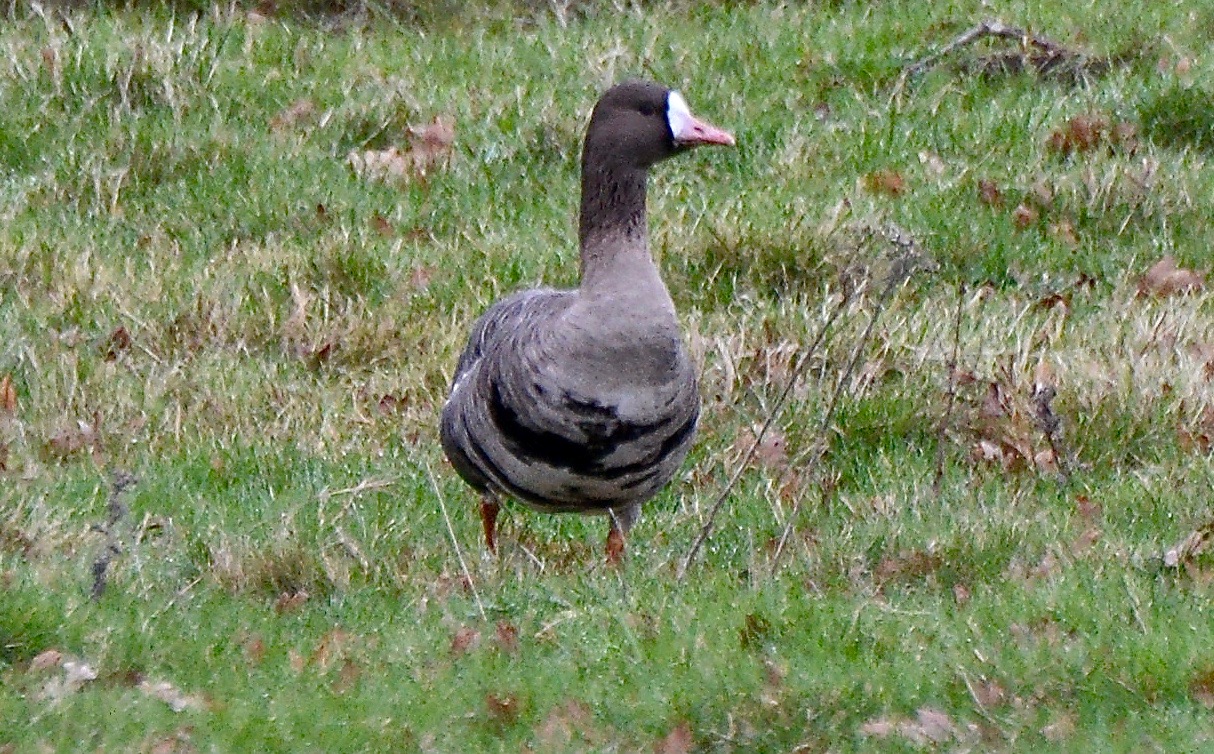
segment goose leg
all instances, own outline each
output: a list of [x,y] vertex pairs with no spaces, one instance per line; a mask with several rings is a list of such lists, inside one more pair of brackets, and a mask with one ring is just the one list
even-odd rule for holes
[[491,553],[496,554],[496,521],[500,508],[500,504],[492,492],[486,491],[482,496],[480,508],[480,515],[482,520],[486,545]]
[[638,505],[628,506],[629,507],[609,511],[610,523],[610,529],[606,543],[606,555],[607,563],[611,566],[622,566],[626,548],[626,535],[639,517],[640,510]]

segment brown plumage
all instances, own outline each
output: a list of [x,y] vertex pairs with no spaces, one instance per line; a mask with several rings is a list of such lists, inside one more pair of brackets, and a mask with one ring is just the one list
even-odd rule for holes
[[655,495],[677,473],[692,443],[700,408],[695,370],[686,352],[672,301],[649,252],[645,200],[648,169],[655,163],[697,145],[733,145],[733,136],[692,116],[680,95],[653,83],[632,80],[609,89],[599,100],[590,119],[582,154],[582,195],[579,228],[581,283],[576,290],[535,289],[519,292],[496,303],[477,321],[459,361],[441,421],[442,446],[458,473],[483,496],[481,511],[487,547],[495,551],[495,524],[501,494],[513,497],[540,511],[606,514],[611,517],[608,558],[617,562],[624,550],[624,536],[639,516],[640,505]]

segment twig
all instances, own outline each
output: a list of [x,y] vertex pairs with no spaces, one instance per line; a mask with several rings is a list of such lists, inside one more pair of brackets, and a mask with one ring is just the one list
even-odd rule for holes
[[487,620],[486,612],[468,567],[464,558],[453,528],[438,481],[429,463],[425,463],[425,468],[433,488],[441,510],[451,542],[462,571],[472,593],[482,619]]
[[114,558],[123,553],[118,529],[120,524],[127,515],[128,509],[123,500],[123,493],[139,481],[135,476],[124,471],[114,473],[107,508],[107,518],[104,524],[94,527],[94,530],[104,534],[106,539],[100,554],[92,565],[93,584],[91,590],[91,598],[97,601],[105,592],[108,569]]
[[384,480],[364,479],[354,486],[334,490],[324,489],[317,495],[323,501],[333,497],[348,495],[356,496],[366,491],[384,489],[396,484],[396,480]]
[[1033,46],[1052,58],[1072,57],[1078,54],[1046,38],[1034,35],[1023,29],[1007,25],[998,20],[989,19],[981,22],[956,37],[937,51],[907,66],[900,75],[896,89],[900,90],[907,80],[934,66],[938,61],[960,48],[986,37],[997,37],[1017,41],[1023,46]]
[[933,498],[938,500],[941,494],[944,471],[945,440],[946,432],[952,421],[952,415],[955,404],[957,391],[957,371],[959,359],[960,339],[964,298],[966,293],[966,286],[963,281],[958,287],[957,304],[955,313],[952,350],[948,364],[948,385],[945,410],[938,427],[935,463],[935,474],[933,484]]
[[846,292],[830,313],[825,323],[821,326],[815,339],[795,367],[750,446],[739,462],[734,472],[715,499],[707,518],[686,557],[677,571],[676,579],[681,581],[714,527],[716,517],[748,466],[783,407],[795,385],[802,375],[811,358],[823,341],[834,322],[849,303],[850,295]]
[[[907,239],[895,231],[887,240],[903,249],[903,255],[896,260],[887,277],[886,284],[877,301],[873,313],[856,345],[851,358],[833,393],[826,413],[814,438],[807,464],[816,468],[827,449],[826,437],[843,394],[847,392],[857,368],[866,349],[876,324],[893,293],[913,272],[915,265],[915,245],[913,239]],[[772,566],[774,571],[795,525],[802,498],[798,497],[794,503],[772,557]]]
[[1042,383],[1034,386],[1034,390],[1032,398],[1035,406],[1037,425],[1046,437],[1058,468],[1060,482],[1064,485],[1070,480],[1070,466],[1061,435],[1061,420],[1052,409],[1052,401],[1056,394],[1055,388],[1049,384]]

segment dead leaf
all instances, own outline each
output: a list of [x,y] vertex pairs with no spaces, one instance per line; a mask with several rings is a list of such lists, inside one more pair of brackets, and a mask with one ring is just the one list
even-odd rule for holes
[[899,196],[906,192],[905,178],[898,171],[891,169],[883,169],[863,175],[862,185],[869,193],[893,196]]
[[145,694],[161,701],[168,705],[175,712],[182,712],[188,710],[202,710],[206,708],[206,703],[202,696],[187,694],[166,681],[154,682],[143,680],[136,687]]
[[456,655],[462,655],[473,649],[479,644],[480,636],[479,631],[466,626],[461,626],[453,636],[451,644],[451,652]]
[[342,654],[353,639],[353,635],[343,629],[335,628],[324,634],[318,643],[311,657],[311,663],[323,671],[327,669],[336,658]]
[[503,727],[514,724],[518,720],[520,712],[520,703],[516,695],[510,694],[502,696],[494,693],[488,693],[485,697],[485,704],[490,717],[496,724]]
[[53,649],[48,649],[38,654],[30,661],[29,672],[35,672],[51,668],[57,667],[63,662],[63,655],[59,650]]
[[972,596],[971,590],[964,584],[959,582],[954,584],[952,589],[955,601],[958,606],[964,606],[971,600]]
[[497,623],[495,631],[495,640],[499,649],[507,654],[514,654],[519,650],[518,630],[512,623],[503,620]]
[[44,68],[52,77],[56,77],[59,67],[59,59],[58,50],[54,47],[49,45],[42,48],[40,52],[42,63]]
[[1139,144],[1137,125],[1127,121],[1120,121],[1114,127],[1110,139],[1111,145],[1116,149],[1123,152],[1132,154],[1137,151]]
[[394,146],[383,150],[351,151],[347,157],[347,162],[358,176],[368,180],[376,180],[388,182],[402,182],[409,178],[413,165],[412,159]]
[[767,706],[775,708],[779,705],[788,671],[786,668],[769,659],[764,661],[765,679],[763,689],[760,696],[761,701]]
[[316,104],[307,98],[299,98],[270,120],[270,130],[276,132],[286,128],[295,126],[310,118],[316,112]]
[[587,706],[575,700],[569,700],[552,708],[535,731],[537,740],[542,746],[541,750],[550,749],[561,751],[569,750],[569,746],[576,733],[586,740],[591,740],[591,725],[593,718]]
[[300,652],[293,648],[288,651],[288,659],[289,665],[294,672],[301,673],[306,666],[306,658]]
[[1089,151],[1104,142],[1110,126],[1106,118],[1099,115],[1083,115],[1070,118],[1062,128],[1054,131],[1047,141],[1048,148],[1065,156],[1077,152]]
[[1043,209],[1048,208],[1052,205],[1055,196],[1055,192],[1052,186],[1044,177],[1035,181],[1032,185],[1030,191],[1030,199],[1039,207]]
[[1027,571],[1027,575],[1029,579],[1038,580],[1046,580],[1058,574],[1061,570],[1061,564],[1057,557],[1051,552],[1046,552],[1038,563]]
[[1201,290],[1204,286],[1203,276],[1191,270],[1179,267],[1172,255],[1165,255],[1146,272],[1139,281],[1138,291],[1140,296],[1151,295],[1161,297]]
[[18,405],[16,392],[11,375],[6,373],[0,379],[0,413],[5,413],[12,414],[16,413]]
[[183,726],[173,734],[155,739],[144,749],[150,754],[192,754],[198,750],[191,740],[193,726]]
[[1055,743],[1059,743],[1069,738],[1075,733],[1076,725],[1075,716],[1073,712],[1058,712],[1054,717],[1051,722],[1042,728],[1040,732],[1049,741]]
[[1033,389],[1035,394],[1047,389],[1056,389],[1057,383],[1055,375],[1055,371],[1049,359],[1045,358],[1040,358],[1034,371],[1034,380]]
[[[779,470],[786,469],[788,462],[786,440],[783,433],[773,428],[769,428],[762,440],[754,450],[752,461],[754,465],[768,469]],[[750,430],[742,429],[733,444],[733,451],[740,456],[745,456],[755,444],[756,438],[762,427],[756,426]]]
[[1071,546],[1071,552],[1075,555],[1079,555],[1089,550],[1099,541],[1102,536],[1101,528],[1093,526],[1087,528],[1077,536]]
[[426,289],[429,285],[434,275],[437,271],[437,267],[428,265],[417,265],[412,268],[410,275],[410,286],[415,290],[421,291]]
[[1004,455],[1000,446],[985,439],[979,439],[971,451],[971,456],[973,460],[987,463],[1003,465]]
[[251,664],[255,665],[260,664],[263,660],[265,655],[266,649],[264,642],[259,636],[253,636],[245,641],[243,647],[246,660]]
[[860,735],[869,737],[873,737],[883,739],[888,738],[896,733],[898,728],[898,723],[892,719],[885,717],[870,720],[861,725],[859,729]]
[[450,155],[455,142],[456,137],[453,119],[437,114],[429,125],[409,128],[412,139],[412,151],[417,168],[422,173]]
[[922,708],[916,712],[916,722],[919,732],[929,740],[937,743],[941,743],[954,737],[958,730],[948,715],[941,711],[929,708]]
[[1047,311],[1056,308],[1060,309],[1064,313],[1070,309],[1070,293],[1063,293],[1055,292],[1046,295],[1036,301],[1034,304],[1035,309]]
[[899,583],[918,581],[923,579],[940,569],[943,565],[943,560],[940,556],[921,549],[908,550],[883,558],[874,569],[874,578],[880,583],[895,581]]
[[384,394],[379,400],[376,405],[379,412],[384,415],[390,415],[402,411],[408,404],[406,397],[389,394]]
[[344,694],[355,686],[361,675],[361,669],[351,658],[344,658],[337,677],[332,684],[333,691],[338,694]]
[[1026,412],[1014,403],[1009,392],[997,381],[990,381],[985,395],[979,408],[975,429],[978,436],[978,442],[972,452],[973,460],[999,464],[1006,471],[1016,471],[1032,468],[1036,462],[1036,453],[1032,444],[1032,423]]
[[395,232],[394,228],[390,221],[386,219],[383,215],[376,213],[372,219],[372,225],[378,234],[385,237],[392,237]]
[[318,347],[308,352],[305,360],[309,369],[316,371],[320,370],[323,365],[328,362],[332,355],[337,350],[338,346],[334,341],[330,340],[325,342]]
[[84,685],[97,679],[98,674],[91,666],[83,662],[67,658],[60,663],[63,673],[51,679],[44,684],[38,697],[54,702],[60,701],[67,696],[80,690]]
[[690,754],[694,747],[694,739],[689,723],[682,721],[664,737],[655,742],[654,749],[655,754]]
[[972,684],[972,689],[975,699],[982,708],[987,709],[1001,705],[1006,700],[1007,696],[1003,687],[995,681],[984,679],[980,679]]
[[1100,503],[1091,501],[1086,495],[1076,495],[1076,505],[1077,511],[1081,518],[1090,522],[1098,520],[1102,515],[1102,507]]
[[1211,541],[1214,541],[1214,521],[1208,521],[1199,528],[1189,534],[1182,540],[1164,553],[1163,558],[1164,565],[1171,568],[1176,568],[1191,561],[1208,547]]
[[1002,194],[998,186],[993,180],[987,179],[979,179],[978,184],[978,192],[980,202],[986,205],[994,207],[1003,207],[1003,199]]
[[120,353],[127,350],[131,347],[132,341],[131,337],[124,326],[119,326],[112,331],[101,348],[103,359],[108,362],[115,361]]
[[[1180,448],[1187,450],[1195,450],[1200,453],[1207,454],[1214,448],[1214,406],[1206,405],[1195,422],[1187,422],[1180,418],[1177,418],[1176,431]],[[1209,368],[1208,362],[1205,369]]]
[[1035,224],[1039,218],[1039,214],[1037,210],[1026,204],[1022,203],[1013,210],[1012,217],[1013,223],[1017,229],[1023,230]]
[[1208,709],[1214,709],[1214,667],[1207,667],[1194,675],[1190,682],[1189,687],[1190,694],[1201,704]]
[[1057,475],[1059,471],[1056,454],[1052,448],[1047,447],[1034,454],[1033,459],[1033,464],[1036,469],[1043,474],[1048,475]]
[[415,178],[424,179],[432,169],[446,162],[451,154],[455,139],[454,121],[447,117],[439,115],[428,125],[409,128],[410,148],[404,151],[394,146],[381,150],[352,151],[347,156],[347,162],[359,177],[390,182],[403,182]]
[[276,599],[273,606],[274,611],[280,615],[296,611],[301,608],[311,595],[305,590],[301,590],[294,592],[282,592]]
[[881,717],[864,723],[859,730],[861,735],[887,739],[895,734],[919,746],[927,746],[943,743],[957,736],[958,729],[946,713],[929,708],[922,708],[917,711],[915,719]]
[[1048,229],[1051,236],[1072,249],[1078,248],[1079,244],[1079,239],[1073,224],[1070,220],[1063,219],[1058,222],[1050,224]]
[[78,452],[95,446],[98,441],[97,423],[91,424],[79,419],[75,427],[68,426],[61,429],[46,442],[46,449],[50,455],[59,459],[64,459]]

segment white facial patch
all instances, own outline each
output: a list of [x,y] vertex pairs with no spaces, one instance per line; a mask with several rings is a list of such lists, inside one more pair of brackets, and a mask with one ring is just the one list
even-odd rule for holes
[[687,136],[694,119],[684,98],[676,91],[671,90],[667,98],[667,119],[673,137],[676,141]]

